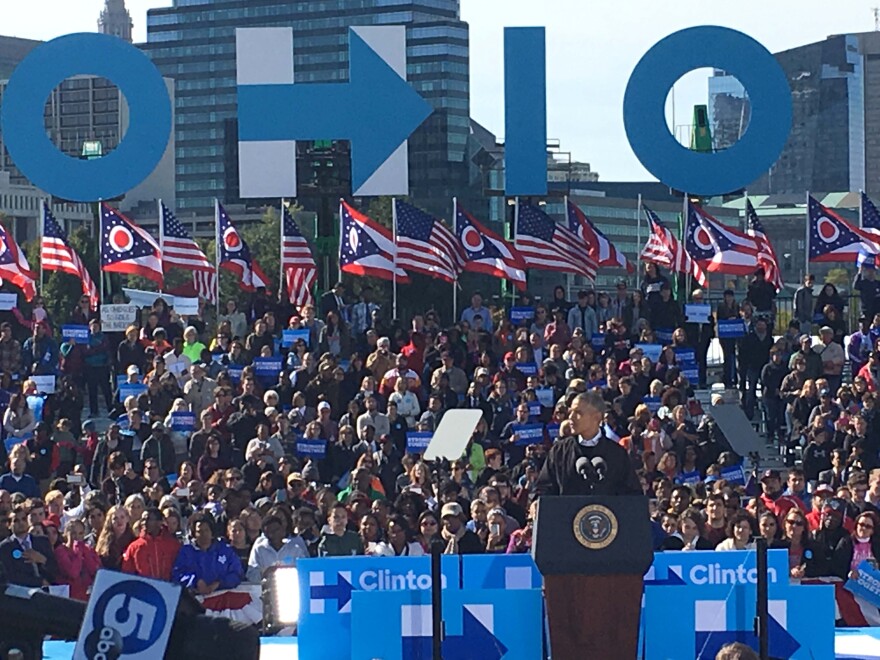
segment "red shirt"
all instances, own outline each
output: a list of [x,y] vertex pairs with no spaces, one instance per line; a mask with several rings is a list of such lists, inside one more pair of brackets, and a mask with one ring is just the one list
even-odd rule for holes
[[150,536],[143,529],[140,537],[129,545],[123,554],[121,568],[123,572],[136,574],[140,576],[171,581],[172,569],[180,549],[180,544],[164,527],[158,536]]

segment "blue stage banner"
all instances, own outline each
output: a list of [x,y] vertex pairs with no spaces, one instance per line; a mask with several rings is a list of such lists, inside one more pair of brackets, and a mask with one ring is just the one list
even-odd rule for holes
[[536,375],[538,372],[538,368],[536,364],[532,363],[517,363],[516,366],[517,369],[526,376]]
[[283,362],[280,357],[259,357],[253,359],[254,372],[257,378],[276,381],[281,371]]
[[463,557],[462,568],[462,589],[502,589],[506,590],[539,589],[543,586],[542,578],[533,559],[530,554],[487,554],[483,555],[468,555]]
[[407,432],[407,453],[414,454],[423,454],[433,437],[433,432]]
[[[297,567],[299,577],[300,611],[298,626],[299,660],[346,660],[352,657],[352,593],[360,591],[374,592],[423,590],[430,596],[431,580],[430,557],[342,557],[298,560]],[[442,585],[447,595],[460,589],[460,556],[444,555],[442,559]],[[388,626],[392,618],[385,612],[383,628]]]
[[696,364],[696,354],[694,348],[675,348],[674,352],[679,362],[689,364]]
[[605,348],[606,340],[604,334],[593,334],[591,338],[591,345],[594,350],[602,350]]
[[77,342],[82,343],[88,343],[90,333],[87,325],[64,325],[62,328],[62,338],[65,340],[73,339]]
[[227,372],[231,379],[234,384],[239,384],[241,380],[244,366],[238,365],[233,365],[231,364],[227,366]]
[[536,418],[541,416],[543,407],[539,401],[533,401],[528,403],[529,410],[529,414],[530,418]]
[[742,464],[739,465],[723,468],[721,472],[721,478],[726,480],[729,482],[727,483],[745,486],[747,480],[746,477],[745,471]]
[[147,391],[147,386],[139,383],[135,384],[125,383],[118,387],[118,397],[120,402],[124,402],[127,397],[132,396],[136,397]]
[[635,347],[641,349],[644,357],[648,357],[652,363],[657,363],[662,352],[663,346],[660,344],[636,344]]
[[867,561],[862,561],[858,567],[858,578],[854,580],[850,578],[845,584],[845,588],[852,593],[876,607],[880,608],[880,572]]
[[302,339],[308,348],[310,341],[310,331],[307,329],[298,329],[296,330],[286,329],[282,331],[282,336],[281,347],[286,348],[292,347],[297,340]]
[[[645,575],[645,585],[668,585],[672,586],[689,585],[723,585],[728,587],[739,584],[756,584],[757,578],[756,555],[754,551],[736,551],[664,552],[656,552],[653,564]],[[788,558],[787,549],[768,550],[768,579],[771,590],[778,585],[788,585]]]
[[[445,660],[530,660],[542,657],[543,602],[540,589],[510,591],[498,590],[465,590],[445,592],[442,603],[446,637],[443,642],[442,655]],[[351,660],[430,660],[432,656],[431,600],[429,592],[418,591],[374,592],[355,592],[352,596]],[[300,657],[304,658],[304,644],[300,641]]]
[[745,324],[742,319],[732,319],[728,320],[718,320],[717,323],[718,339],[734,339],[744,337],[746,333]]
[[314,460],[321,460],[326,457],[327,445],[327,440],[308,440],[300,439],[296,441],[296,447],[297,455],[304,458],[310,458]]
[[173,412],[171,415],[171,428],[173,431],[187,433],[192,432],[195,426],[195,414],[190,412]]
[[534,317],[535,311],[533,307],[513,307],[510,311],[510,320],[515,325],[525,322],[531,321]]
[[518,424],[513,426],[513,430],[519,436],[515,444],[523,446],[533,444],[539,444],[543,442],[544,436],[544,428],[543,424]]

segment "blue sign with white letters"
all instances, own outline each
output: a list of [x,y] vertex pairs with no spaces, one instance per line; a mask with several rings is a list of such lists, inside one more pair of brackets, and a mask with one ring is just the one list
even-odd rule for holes
[[243,371],[243,366],[231,364],[227,366],[227,372],[230,378],[234,384],[240,383],[242,377]]
[[542,413],[542,409],[543,407],[539,401],[532,401],[528,403],[529,410],[529,414],[530,418],[535,418],[539,417]]
[[741,319],[731,319],[729,320],[718,320],[717,325],[718,335],[719,339],[733,339],[745,337],[746,331],[745,322]]
[[279,357],[259,357],[253,359],[254,372],[257,378],[264,380],[273,380],[277,379],[282,369],[282,359]]
[[89,328],[85,325],[64,325],[62,328],[62,338],[65,340],[73,339],[78,342],[87,343],[89,339]]
[[516,366],[517,369],[526,376],[537,375],[538,371],[537,365],[533,363],[517,363]]
[[518,436],[515,445],[529,445],[543,442],[544,436],[544,428],[543,424],[538,423],[536,424],[517,424],[512,427],[514,432]]
[[[300,615],[298,623],[299,652],[301,660],[340,660],[350,658],[352,649],[352,593],[359,591],[399,591],[426,590],[429,594],[431,586],[430,557],[357,557],[310,559],[302,559],[297,562],[300,596]],[[442,585],[446,594],[460,589],[459,556],[444,555],[442,559]],[[385,626],[389,622],[386,613]]]
[[597,334],[592,334],[591,341],[591,345],[594,350],[604,350],[606,342],[604,334]]
[[858,577],[855,579],[850,579],[846,582],[845,587],[850,592],[866,601],[876,607],[880,608],[880,572],[867,561],[863,561],[857,566]]
[[322,439],[316,440],[297,439],[296,446],[297,455],[304,458],[310,458],[316,460],[320,460],[326,458],[327,445],[327,441]]
[[407,453],[416,454],[416,453],[421,454],[426,450],[433,436],[433,432],[407,432]]
[[746,476],[744,468],[742,464],[737,465],[723,468],[721,472],[721,478],[726,480],[730,484],[746,486]]
[[533,307],[512,307],[510,313],[510,318],[511,322],[517,325],[523,322],[531,321],[534,317],[535,311]]
[[192,432],[195,426],[195,414],[190,412],[171,412],[171,427],[172,431],[186,433]]
[[120,402],[124,402],[129,396],[133,396],[137,397],[146,392],[148,388],[146,385],[139,383],[124,383],[118,386],[118,397]]
[[302,340],[306,345],[308,347],[310,343],[310,331],[307,329],[286,329],[282,331],[282,339],[281,346],[285,348],[292,347],[298,340]]

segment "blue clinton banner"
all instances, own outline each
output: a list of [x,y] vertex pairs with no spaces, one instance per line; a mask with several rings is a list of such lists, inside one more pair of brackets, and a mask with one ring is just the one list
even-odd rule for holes
[[310,340],[310,331],[307,329],[300,329],[296,330],[286,329],[282,331],[282,336],[281,347],[287,348],[292,347],[297,340],[301,340],[305,342],[306,346],[309,346]]
[[89,330],[87,325],[64,325],[62,328],[62,338],[65,340],[74,339],[76,342],[87,343],[89,338]]
[[122,383],[118,389],[118,393],[119,401],[123,402],[130,396],[134,396],[136,397],[147,391],[147,386],[143,384],[139,383],[132,384],[128,383]]
[[534,317],[535,312],[533,307],[513,307],[510,312],[510,319],[512,323],[517,324],[524,322],[531,321]]
[[719,339],[734,339],[744,337],[746,333],[744,320],[739,319],[733,319],[729,320],[718,320],[717,325],[718,335]]
[[416,454],[416,453],[421,454],[426,450],[434,434],[430,432],[407,432],[407,453]]
[[327,440],[312,440],[298,439],[296,442],[297,455],[304,458],[310,458],[314,460],[320,460],[326,458]]
[[846,582],[845,587],[848,591],[861,598],[876,607],[880,607],[880,572],[867,561],[862,561],[857,568],[858,575],[857,579],[850,579]]
[[238,365],[234,365],[230,364],[227,368],[227,372],[231,379],[234,384],[238,384],[241,380],[244,366]]
[[516,445],[529,445],[543,442],[544,436],[544,426],[541,424],[518,424],[513,426],[513,431],[517,436]]
[[172,431],[187,433],[192,432],[195,426],[195,414],[190,412],[173,412],[171,415],[171,427]]
[[527,376],[536,375],[538,371],[537,365],[533,363],[517,363],[516,368],[522,373]]
[[271,380],[273,381],[277,379],[282,369],[282,359],[279,357],[258,357],[253,360],[254,371],[257,378],[264,380]]
[[722,469],[721,474],[721,478],[727,480],[730,484],[746,485],[746,475],[742,464]]

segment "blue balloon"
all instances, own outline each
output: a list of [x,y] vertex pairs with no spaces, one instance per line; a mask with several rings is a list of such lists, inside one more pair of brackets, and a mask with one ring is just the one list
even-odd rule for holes
[[[785,73],[771,53],[753,38],[735,30],[714,26],[700,26],[673,33],[653,46],[638,63],[627,85],[624,102],[624,124],[631,147],[643,165],[663,183],[677,190],[706,196],[728,193],[741,189],[758,178],[776,162],[784,147],[791,129],[792,115],[791,93]],[[739,80],[748,92],[751,108],[751,117],[747,131],[736,144],[719,153],[702,153],[689,150],[679,144],[669,131],[665,116],[665,104],[669,90],[681,76],[695,69],[710,66],[722,69]]]
[[[110,35],[83,33],[63,36],[38,46],[17,67],[8,83],[0,110],[0,124],[7,149],[20,171],[36,186],[55,196],[72,201],[89,202],[118,197],[138,185],[152,173],[164,154],[172,128],[171,103],[164,80],[147,55],[129,43]],[[88,161],[74,159],[59,151],[47,136],[44,124],[44,106],[53,89],[68,77],[86,74],[101,76],[113,81],[125,96],[129,110],[129,124],[125,137],[113,152],[101,158]]]

